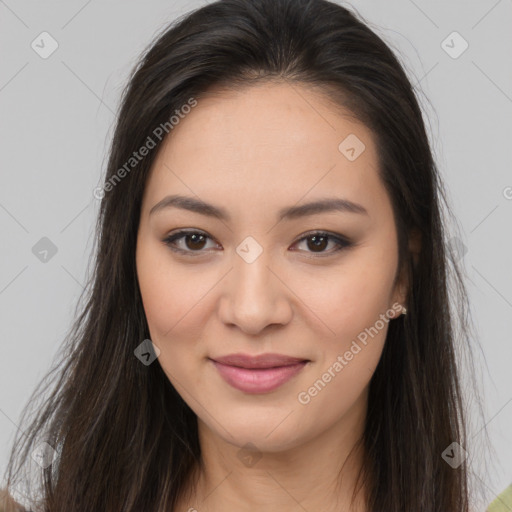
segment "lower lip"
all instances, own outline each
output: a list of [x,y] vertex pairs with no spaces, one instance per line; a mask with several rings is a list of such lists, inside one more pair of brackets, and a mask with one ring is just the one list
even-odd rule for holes
[[292,365],[272,368],[256,369],[241,368],[220,363],[212,360],[212,361],[225,381],[233,387],[241,391],[248,393],[263,393],[273,391],[288,381],[305,367],[307,361]]

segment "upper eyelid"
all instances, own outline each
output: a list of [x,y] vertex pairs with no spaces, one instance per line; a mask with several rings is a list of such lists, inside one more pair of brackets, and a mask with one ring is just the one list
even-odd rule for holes
[[[329,236],[332,238],[338,238],[348,243],[349,239],[343,235],[328,231],[328,230],[317,229],[308,231],[301,235],[296,241],[300,241],[305,238],[317,234],[324,234]],[[197,234],[206,236],[206,237],[216,241],[215,237],[211,236],[206,232],[199,229],[191,228],[189,229],[183,229],[179,230],[174,233],[170,233],[166,235],[165,239],[180,235],[180,236],[184,236],[192,234]]]

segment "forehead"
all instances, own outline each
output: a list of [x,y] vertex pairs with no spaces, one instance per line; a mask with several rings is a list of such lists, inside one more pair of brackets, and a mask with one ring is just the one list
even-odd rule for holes
[[297,84],[282,83],[251,86],[238,91],[214,90],[197,99],[198,103],[172,130],[163,143],[152,168],[147,184],[145,198],[153,204],[167,193],[191,193],[210,202],[232,202],[235,210],[243,206],[245,210],[275,203],[276,207],[327,195],[342,195],[348,199],[376,207],[383,201],[384,188],[378,176],[378,159],[372,133],[367,127],[336,106],[319,92]]

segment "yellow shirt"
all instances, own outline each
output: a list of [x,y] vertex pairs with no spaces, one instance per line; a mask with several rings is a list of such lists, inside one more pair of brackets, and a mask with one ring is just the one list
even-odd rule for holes
[[[512,512],[512,484],[495,498],[488,507],[486,512]],[[12,498],[4,489],[0,489],[0,512],[22,512],[24,509],[12,499]]]
[[512,512],[512,484],[508,487],[492,501],[487,510],[487,512]]

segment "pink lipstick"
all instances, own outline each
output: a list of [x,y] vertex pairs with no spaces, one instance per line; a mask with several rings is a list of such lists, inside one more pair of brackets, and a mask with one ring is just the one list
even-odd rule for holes
[[226,356],[210,358],[224,380],[233,387],[241,391],[248,393],[266,393],[274,390],[288,381],[303,369],[308,360],[277,354],[265,354],[254,356],[239,353]]

